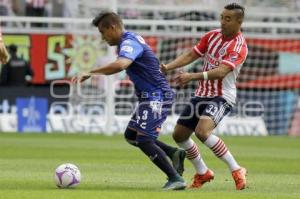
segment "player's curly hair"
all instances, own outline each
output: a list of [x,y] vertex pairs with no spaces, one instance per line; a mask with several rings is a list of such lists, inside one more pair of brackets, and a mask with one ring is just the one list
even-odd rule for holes
[[117,25],[121,27],[123,27],[123,23],[122,20],[119,15],[114,12],[110,11],[100,12],[92,21],[92,23],[95,27],[99,27],[98,26],[101,21],[101,26],[107,28],[112,25]]
[[229,3],[231,4],[227,4],[224,8],[228,10],[236,10],[238,15],[236,15],[242,19],[244,19],[245,12],[245,8],[242,6],[236,3]]

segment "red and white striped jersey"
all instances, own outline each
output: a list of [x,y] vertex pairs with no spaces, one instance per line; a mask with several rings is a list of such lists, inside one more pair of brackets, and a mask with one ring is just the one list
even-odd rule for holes
[[214,80],[201,80],[199,81],[197,90],[195,92],[195,96],[203,96],[208,97],[221,96],[225,99],[230,103],[234,104],[236,97],[236,80],[243,63],[246,59],[248,52],[246,41],[241,32],[240,32],[235,36],[228,39],[222,36],[221,29],[218,29],[208,32],[202,37],[197,45],[193,49],[198,55],[204,59],[203,66],[203,71],[207,71],[219,67],[221,63],[228,66],[233,70],[222,79]]

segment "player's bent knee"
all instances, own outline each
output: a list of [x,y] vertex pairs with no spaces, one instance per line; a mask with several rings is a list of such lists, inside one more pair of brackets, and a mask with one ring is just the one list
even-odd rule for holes
[[137,140],[136,138],[137,144],[137,145],[139,148],[144,147],[144,146],[149,144],[150,143],[154,143],[154,138],[147,136],[141,135],[137,135]]
[[181,142],[180,136],[178,132],[174,131],[172,135],[173,139],[176,143]]
[[134,146],[137,146],[137,142],[136,140],[137,136],[137,132],[131,129],[127,128],[125,131],[124,136],[125,140],[130,144]]
[[209,135],[210,135],[210,131],[206,131],[202,130],[204,131],[200,130],[196,130],[195,133],[196,137],[199,139],[200,139],[201,142],[205,142]]
[[137,141],[135,140],[125,139],[129,144],[134,146],[137,147]]
[[190,137],[193,132],[191,131],[193,130],[187,129],[187,128],[180,125],[176,125],[175,129],[172,135],[173,138],[176,143],[184,142],[186,140]]

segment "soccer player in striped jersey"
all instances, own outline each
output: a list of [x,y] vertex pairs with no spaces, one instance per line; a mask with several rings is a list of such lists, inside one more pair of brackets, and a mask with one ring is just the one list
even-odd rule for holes
[[[88,73],[72,79],[73,82],[81,82],[87,79],[92,75],[100,74],[105,75],[115,74],[125,69],[127,74],[135,86],[136,94],[139,100],[138,106],[129,123],[125,133],[125,139],[132,145],[139,148],[143,153],[149,157],[152,162],[168,176],[168,181],[162,188],[166,190],[177,190],[186,188],[184,180],[180,175],[183,171],[183,163],[185,156],[185,151],[177,149],[157,140],[160,130],[162,124],[165,120],[168,114],[168,109],[170,109],[173,101],[174,93],[171,89],[165,77],[161,72],[159,62],[151,49],[140,35],[132,32],[125,31],[123,25],[121,18],[116,14],[112,12],[105,12],[97,16],[93,21],[93,25],[98,28],[104,40],[111,46],[116,45],[118,56],[117,60],[107,65],[95,69]],[[172,160],[173,166],[168,161],[167,156]]]
[[2,64],[6,64],[8,62],[9,56],[2,37],[1,27],[0,30],[0,61]]
[[246,169],[239,165],[222,140],[217,136],[212,134],[213,129],[216,127],[223,117],[231,111],[232,107],[235,103],[236,93],[236,79],[248,52],[246,42],[240,30],[244,15],[244,8],[236,3],[232,3],[225,6],[221,16],[221,29],[213,30],[205,34],[194,48],[178,57],[173,61],[167,64],[161,64],[161,70],[165,72],[182,67],[194,61],[200,57],[204,59],[203,72],[195,73],[182,73],[176,77],[176,82],[182,86],[191,81],[198,81],[198,87],[195,92],[195,97],[190,100],[191,105],[187,106],[181,115],[174,130],[173,137],[177,144],[187,152],[187,157],[192,163],[196,170],[191,188],[200,188],[204,183],[214,179],[214,173],[207,167],[200,154],[197,146],[191,138],[192,133],[195,132],[196,137],[209,148],[210,148],[215,155],[227,164],[232,174],[237,190],[245,189],[246,183]]

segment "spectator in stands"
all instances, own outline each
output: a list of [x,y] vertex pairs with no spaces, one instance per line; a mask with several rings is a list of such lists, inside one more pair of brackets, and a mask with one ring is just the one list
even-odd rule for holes
[[27,84],[31,79],[33,75],[33,72],[30,65],[22,58],[17,56],[17,46],[13,44],[9,46],[9,51],[11,58],[7,64],[6,64],[2,67],[1,76],[1,83],[4,85],[23,86]]
[[[26,0],[26,16],[41,17],[46,16],[47,14],[46,9],[45,7],[48,2],[48,0]],[[42,23],[31,23],[32,27],[41,27],[45,25]]]
[[0,0],[0,16],[13,16],[19,13],[20,11],[19,2],[20,4],[19,0]]
[[79,4],[79,0],[75,0],[71,1],[66,1],[64,2],[63,15],[65,17],[76,17],[80,14],[78,6]]
[[51,15],[51,16],[56,17],[63,17],[64,2],[66,1],[60,0],[52,0],[51,4],[50,8],[51,6],[51,9],[47,11],[52,14]]
[[[17,0],[0,0],[0,16],[12,16],[19,15],[20,13],[20,9],[19,2],[21,1]],[[1,22],[1,26],[10,27],[15,25],[19,25],[19,23],[17,22]]]
[[11,6],[13,14],[14,15],[18,16],[23,15],[24,15],[24,9],[21,8],[24,8],[24,4],[23,6],[22,3],[18,0],[11,0]]
[[12,7],[11,5],[11,1],[9,0],[0,0],[0,16],[6,16],[10,15],[11,7]]

